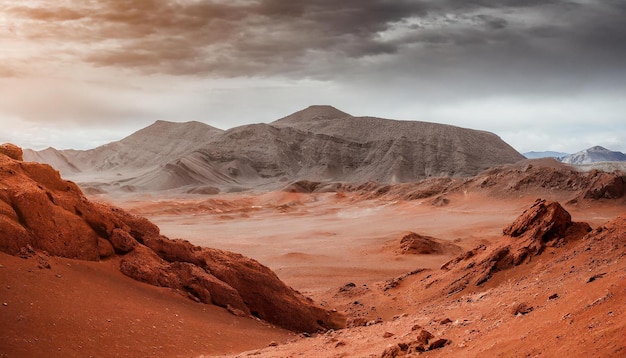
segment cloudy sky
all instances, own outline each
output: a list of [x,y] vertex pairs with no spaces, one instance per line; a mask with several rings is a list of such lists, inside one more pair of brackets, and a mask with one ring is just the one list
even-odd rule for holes
[[0,7],[0,140],[31,148],[91,148],[121,138],[157,120],[184,121],[197,120],[225,129],[249,123],[269,122],[313,104],[329,104],[351,114],[445,123],[492,131],[522,152],[533,150],[578,151],[597,144],[626,152],[626,1],[620,0],[159,0],[1,0]]

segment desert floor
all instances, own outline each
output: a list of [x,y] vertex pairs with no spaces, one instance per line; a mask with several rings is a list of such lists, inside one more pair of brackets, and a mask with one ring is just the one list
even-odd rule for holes
[[[391,278],[418,268],[437,268],[455,255],[402,255],[398,253],[400,238],[409,231],[452,242],[467,250],[501,237],[503,228],[510,223],[535,201],[535,196],[501,200],[475,193],[460,194],[452,197],[449,205],[442,207],[431,206],[430,199],[407,201],[363,200],[349,194],[307,194],[274,192],[256,195],[238,194],[214,196],[210,199],[184,198],[155,198],[148,196],[113,198],[112,202],[136,214],[147,217],[161,228],[161,232],[168,237],[186,239],[194,244],[238,252],[255,259],[271,268],[289,285],[310,295],[339,287],[349,282],[375,282]],[[574,221],[584,221],[595,227],[625,212],[626,207],[600,204],[592,207],[565,206]]]
[[[420,268],[437,269],[457,254],[452,252],[441,255],[407,255],[398,253],[400,238],[409,231],[451,242],[466,250],[499,240],[502,230],[535,201],[534,195],[499,200],[479,193],[454,194],[447,206],[433,207],[428,200],[400,201],[364,200],[353,194],[307,194],[274,192],[258,194],[243,193],[212,196],[157,196],[134,194],[122,197],[95,195],[89,199],[111,203],[152,220],[167,237],[185,239],[195,244],[239,252],[270,267],[288,284],[328,308],[360,314],[367,319],[382,319],[383,323],[306,338],[251,319],[236,317],[217,307],[197,303],[170,290],[138,283],[118,273],[116,260],[95,263],[40,256],[23,259],[0,254],[0,321],[3,333],[0,343],[2,356],[177,356],[186,357],[232,355],[277,356],[380,356],[387,342],[392,343],[409,333],[414,325],[428,326],[435,335],[446,335],[452,339],[457,356],[499,355],[510,339],[542,339],[530,324],[512,321],[517,317],[497,319],[497,312],[461,307],[461,303],[451,304],[443,310],[435,307],[415,307],[412,301],[380,290],[385,281]],[[594,228],[626,212],[626,207],[608,201],[580,206],[564,205],[575,221],[586,221]],[[489,306],[496,311],[504,299],[509,304],[515,303],[515,289],[504,282],[474,299],[494,300]],[[505,329],[492,334],[491,342],[506,342],[495,347],[468,348],[471,335],[490,332],[501,323]],[[604,281],[598,291],[581,293],[580,298],[592,301],[602,296],[604,285],[623,295],[626,280],[615,278]],[[452,327],[433,326],[434,322],[449,317],[454,322]],[[349,294],[342,294],[341,288],[350,282],[357,288]],[[610,312],[610,319],[624,319],[623,310]],[[520,352],[520,356],[541,354],[529,348],[528,352]],[[625,334],[623,323],[617,331],[604,334]],[[463,322],[476,322],[474,327],[465,327]],[[553,340],[557,333],[543,332]],[[580,348],[577,352],[584,353],[584,336]],[[516,268],[518,275],[524,276],[523,268]],[[618,296],[626,305],[626,296]]]

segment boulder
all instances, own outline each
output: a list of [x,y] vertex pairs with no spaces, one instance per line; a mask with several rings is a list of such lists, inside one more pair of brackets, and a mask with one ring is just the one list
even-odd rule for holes
[[534,240],[537,239],[545,242],[555,237],[564,235],[568,227],[572,225],[571,216],[558,202],[547,202],[539,198],[530,208],[526,210],[511,224],[503,229],[503,234],[513,237],[527,236]]

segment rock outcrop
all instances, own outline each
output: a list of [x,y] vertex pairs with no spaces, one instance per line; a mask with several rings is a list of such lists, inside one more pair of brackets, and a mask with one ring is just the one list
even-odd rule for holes
[[186,294],[197,300],[252,315],[288,329],[309,332],[342,327],[344,323],[340,315],[325,310],[286,285],[269,269],[256,261],[234,253],[195,246],[186,241],[169,239],[159,234],[159,228],[146,219],[132,215],[118,208],[88,201],[74,183],[62,180],[58,172],[48,165],[20,161],[19,152],[12,146],[4,145],[0,150],[0,250],[16,256],[26,248],[44,251],[51,255],[82,260],[100,260],[116,255],[121,256],[120,271],[133,278],[157,286],[170,287]]
[[623,174],[618,172],[610,173],[603,172],[596,170],[594,170],[589,173],[590,183],[581,196],[585,199],[615,199],[623,197],[626,195],[626,180]]
[[11,158],[19,161],[23,160],[23,152],[21,148],[13,144],[9,143],[5,143],[5,144],[0,145],[0,154],[3,154]]
[[495,273],[517,266],[537,255],[541,254],[546,247],[563,245],[570,241],[581,239],[591,231],[591,227],[586,223],[572,222],[570,214],[557,202],[548,202],[539,198],[530,208],[526,210],[511,224],[502,230],[504,235],[501,243],[489,249],[482,245],[457,257],[443,265],[441,269],[453,271],[452,275],[458,275],[459,279],[454,280],[446,289],[448,293],[454,293],[462,290],[470,284],[481,285],[490,280]]
[[400,247],[398,251],[401,254],[432,255],[452,254],[461,252],[460,247],[451,243],[428,236],[418,234],[413,232],[405,233],[400,240]]

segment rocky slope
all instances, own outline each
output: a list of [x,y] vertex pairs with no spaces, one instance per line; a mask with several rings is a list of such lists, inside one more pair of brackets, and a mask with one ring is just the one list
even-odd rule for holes
[[171,240],[161,235],[158,228],[146,219],[131,215],[118,208],[91,202],[85,198],[74,183],[62,180],[58,172],[48,165],[22,161],[22,150],[12,145],[5,145],[0,148],[0,251],[15,255],[28,256],[43,251],[53,256],[94,261],[121,257],[120,271],[137,280],[164,287],[170,287],[199,301],[227,308],[237,315],[254,316],[292,330],[311,332],[342,326],[341,317],[317,306],[297,292],[287,286],[268,268],[251,259],[229,252],[195,246],[183,240]]
[[[524,157],[492,133],[439,124],[413,121],[400,121],[366,117],[353,117],[330,106],[313,106],[269,124],[256,124],[237,127],[223,132],[197,123],[176,124],[159,122],[123,140],[89,151],[63,151],[48,158],[42,153],[27,153],[27,159],[36,159],[58,163],[59,154],[67,158],[68,162],[84,172],[112,173],[106,177],[114,182],[105,190],[160,190],[175,189],[194,190],[199,189],[230,191],[246,188],[264,188],[275,189],[282,184],[299,180],[391,183],[408,182],[437,176],[468,177],[493,166],[520,161]],[[81,177],[81,185],[89,181]]]

